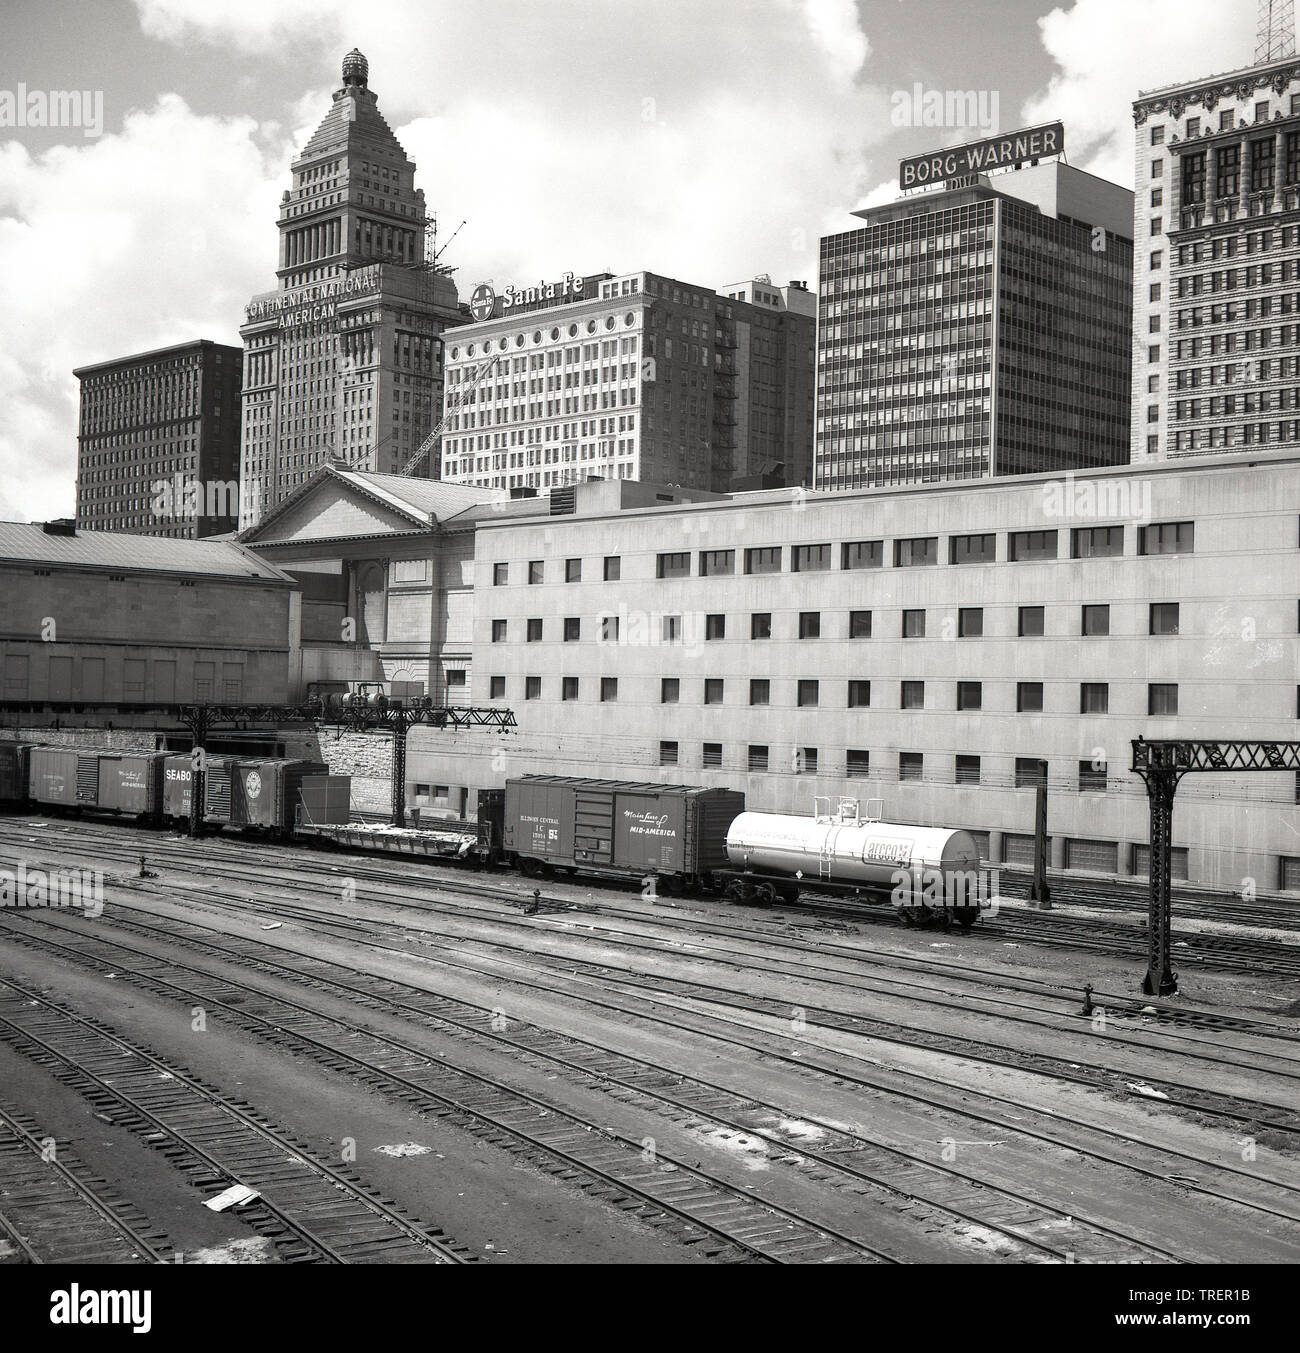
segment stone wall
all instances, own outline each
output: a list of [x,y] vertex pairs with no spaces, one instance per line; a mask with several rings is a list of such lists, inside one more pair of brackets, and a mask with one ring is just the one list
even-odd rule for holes
[[391,811],[392,751],[392,736],[376,733],[340,732],[328,728],[320,730],[319,741],[322,757],[329,766],[331,773],[352,776],[351,803],[354,811],[387,813]]

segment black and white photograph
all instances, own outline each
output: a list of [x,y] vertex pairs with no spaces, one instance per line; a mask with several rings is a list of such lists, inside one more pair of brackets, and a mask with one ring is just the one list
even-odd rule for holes
[[441,1310],[471,1269],[474,1296],[517,1298],[573,1274],[624,1324],[700,1299],[764,1325],[754,1268],[855,1268],[837,1294],[932,1336],[1136,1339],[1162,1328],[1267,1343],[1300,1251],[1300,61],[1294,0],[8,0],[0,17],[0,1302],[37,1337],[185,1336],[247,1320],[261,1337],[321,1338],[415,1300]]

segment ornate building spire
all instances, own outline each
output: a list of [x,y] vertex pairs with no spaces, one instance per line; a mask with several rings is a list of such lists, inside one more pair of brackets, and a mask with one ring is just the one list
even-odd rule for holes
[[358,48],[354,48],[343,58],[342,69],[342,77],[344,86],[354,85],[363,89],[367,87],[368,77],[368,61]]

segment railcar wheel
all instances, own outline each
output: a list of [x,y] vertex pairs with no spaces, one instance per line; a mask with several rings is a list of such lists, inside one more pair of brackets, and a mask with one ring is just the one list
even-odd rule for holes
[[522,873],[529,877],[541,877],[544,867],[541,861],[531,857],[521,857],[519,861],[519,867]]
[[777,900],[777,893],[775,887],[769,883],[759,883],[755,889],[754,896],[754,903],[761,907],[771,907]]
[[969,930],[978,918],[978,909],[960,909],[956,914],[956,918],[962,929]]

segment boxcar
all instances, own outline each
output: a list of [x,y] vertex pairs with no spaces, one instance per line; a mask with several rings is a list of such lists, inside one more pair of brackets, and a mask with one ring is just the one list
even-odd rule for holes
[[163,761],[163,805],[162,812],[165,819],[177,821],[189,819],[191,814],[193,768],[190,754],[168,754]]
[[166,759],[164,753],[127,752],[123,753],[100,753],[98,757],[98,788],[97,807],[101,810],[142,817],[156,818],[162,812],[164,763]]
[[714,870],[726,865],[725,840],[727,825],[746,807],[744,794],[735,790],[541,775],[532,775],[506,781],[502,847],[527,872],[536,873],[555,866],[640,877],[657,876],[689,886],[706,881]]
[[0,742],[0,808],[17,806],[26,802],[28,798],[28,764],[30,748],[25,744],[9,742]]
[[96,807],[98,800],[98,751],[91,749],[78,749],[47,747],[33,747],[29,755],[29,788],[31,798],[37,802],[67,807]]
[[204,821],[237,827],[253,827],[280,833],[291,832],[295,824],[300,788],[305,778],[328,775],[328,767],[322,763],[290,760],[246,760],[234,758],[208,762],[205,774]]

